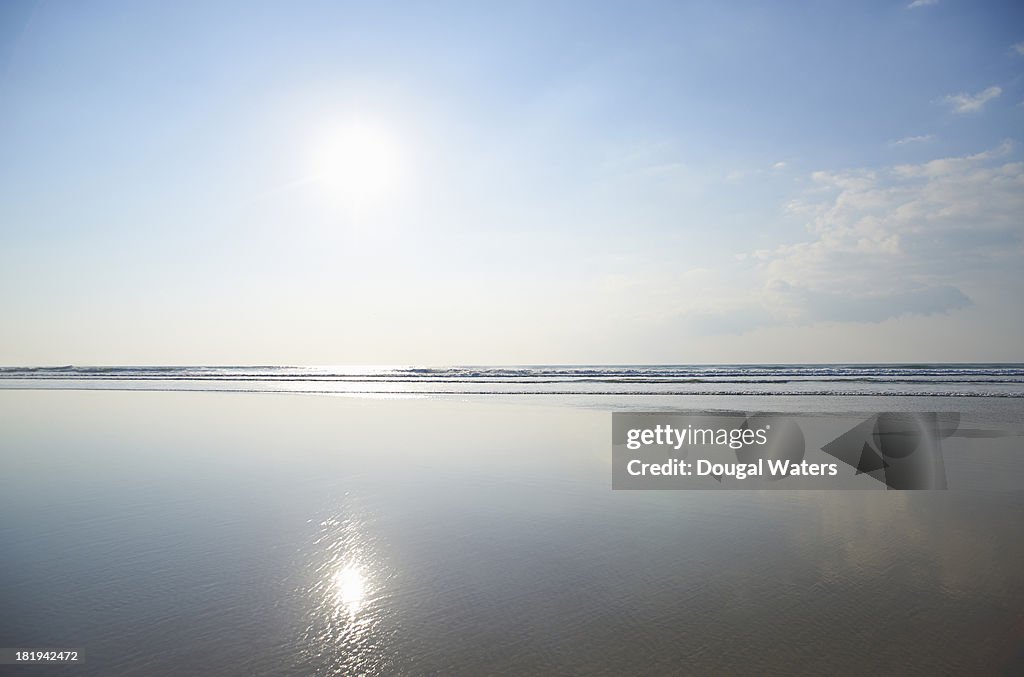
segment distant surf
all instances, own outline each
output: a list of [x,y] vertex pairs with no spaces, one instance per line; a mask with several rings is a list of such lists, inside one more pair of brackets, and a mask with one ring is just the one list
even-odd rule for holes
[[1024,397],[1024,364],[853,364],[647,365],[505,366],[118,366],[0,367],[0,389],[212,390],[217,391],[292,392],[382,395],[629,395],[752,395]]

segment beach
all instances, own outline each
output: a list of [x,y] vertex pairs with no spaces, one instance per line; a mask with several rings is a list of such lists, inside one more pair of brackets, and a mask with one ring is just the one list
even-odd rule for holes
[[1024,2],[588,2],[528,3],[174,2],[0,2],[0,658],[0,674],[150,677],[793,675],[1024,675]]
[[[8,646],[77,648],[82,664],[51,668],[64,674],[701,674],[757,671],[762,674],[988,674],[1019,666],[1024,617],[1024,499],[1020,492],[748,491],[611,491],[611,418],[619,400],[472,396],[371,398],[270,393],[86,391],[0,390],[0,541],[0,634]],[[1021,398],[865,398],[817,400],[817,408],[965,408],[975,419],[1013,423],[1021,420]],[[813,403],[790,397],[724,398],[714,407],[805,410]],[[707,400],[662,397],[661,408],[697,409]]]

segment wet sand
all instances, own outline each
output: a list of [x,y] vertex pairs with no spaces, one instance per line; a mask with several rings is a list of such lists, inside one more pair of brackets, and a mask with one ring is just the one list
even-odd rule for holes
[[[900,492],[612,492],[610,474],[610,415],[600,402],[581,407],[550,401],[522,405],[480,401],[398,400],[245,393],[6,391],[0,398],[0,647],[76,647],[84,654],[81,666],[51,668],[61,674],[679,674],[985,674],[1018,668],[1024,637],[1024,497],[1019,493]],[[978,402],[976,414],[1020,421],[1020,404]],[[795,405],[792,398],[760,398],[763,411]],[[25,674],[45,674],[47,668],[25,667]],[[886,397],[893,410],[908,403]]]

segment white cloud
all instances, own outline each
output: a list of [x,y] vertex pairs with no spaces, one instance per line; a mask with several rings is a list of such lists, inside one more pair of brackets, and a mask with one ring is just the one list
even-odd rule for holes
[[779,172],[790,167],[790,163],[786,161],[778,161],[773,163],[769,166],[765,166],[752,169],[738,169],[727,172],[724,176],[724,180],[733,182],[754,177],[763,176],[772,172]]
[[924,135],[908,136],[892,142],[891,145],[896,146],[911,144],[928,142],[934,139],[934,135]]
[[907,7],[908,9],[912,9],[924,7],[937,4],[939,0],[913,0]]
[[1002,92],[1001,88],[997,86],[992,86],[976,94],[972,95],[964,93],[948,96],[944,100],[953,107],[954,112],[962,114],[969,113],[978,112],[982,110],[986,103],[1000,96]]
[[903,314],[931,314],[969,305],[969,290],[984,277],[1023,283],[1020,264],[1024,254],[1024,163],[1004,161],[1013,148],[1007,143],[995,149],[968,156],[938,159],[920,164],[841,172],[817,172],[811,176],[819,189],[800,202],[802,213],[811,215],[807,227],[814,238],[755,253],[764,282],[763,298],[776,314],[792,319],[815,320],[878,321]]
[[717,283],[703,286],[716,292],[702,295],[705,306],[675,305],[690,328],[708,335],[741,334],[761,328],[817,325],[821,323],[879,323],[907,317],[941,316],[953,312],[969,312],[997,321],[1007,311],[988,300],[1000,295],[1024,293],[1024,162],[1010,161],[1013,145],[1007,142],[995,149],[964,156],[940,158],[923,163],[812,173],[809,187],[786,206],[786,213],[804,220],[809,237],[738,256]]
[[1024,42],[1018,42],[1011,46],[1011,50],[1017,54],[1017,55],[1024,56]]
[[919,177],[935,177],[952,175],[983,162],[1007,156],[1013,149],[1013,142],[1005,141],[995,148],[967,156],[937,159],[918,164],[910,164],[896,165],[890,169],[893,174],[902,178]]

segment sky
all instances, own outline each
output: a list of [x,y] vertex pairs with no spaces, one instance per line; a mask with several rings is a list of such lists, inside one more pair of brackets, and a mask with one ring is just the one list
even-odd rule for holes
[[497,364],[1024,361],[1024,3],[953,0],[862,2],[387,2],[6,2],[0,12],[0,365],[311,364]]

